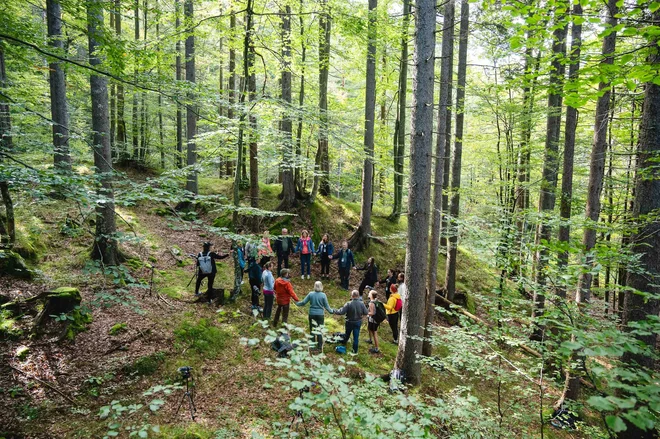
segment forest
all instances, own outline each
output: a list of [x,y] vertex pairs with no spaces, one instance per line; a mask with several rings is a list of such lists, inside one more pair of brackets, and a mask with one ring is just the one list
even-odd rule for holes
[[660,437],[660,1],[642,0],[0,0],[0,356],[0,438],[264,438],[287,437],[352,438],[539,438],[649,439]]

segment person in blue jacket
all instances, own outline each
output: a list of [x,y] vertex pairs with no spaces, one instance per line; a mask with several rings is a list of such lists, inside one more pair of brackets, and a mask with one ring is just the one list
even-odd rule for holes
[[348,247],[348,243],[345,239],[342,242],[342,247],[337,254],[333,256],[333,259],[337,260],[338,264],[338,269],[340,276],[341,286],[344,290],[348,290],[349,286],[349,282],[350,272],[351,268],[355,266],[355,263],[352,251]]
[[331,261],[333,257],[334,247],[327,234],[324,234],[318,246],[316,254],[320,255],[321,269],[321,279],[329,279],[329,270]]

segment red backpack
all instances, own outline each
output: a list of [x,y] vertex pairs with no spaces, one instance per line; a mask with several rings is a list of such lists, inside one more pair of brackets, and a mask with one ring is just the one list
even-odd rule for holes
[[394,308],[396,312],[399,312],[402,308],[403,304],[401,298],[397,299],[397,300]]

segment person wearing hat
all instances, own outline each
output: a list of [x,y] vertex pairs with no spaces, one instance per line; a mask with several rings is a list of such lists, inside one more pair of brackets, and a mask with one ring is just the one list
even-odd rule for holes
[[211,251],[212,243],[210,242],[203,242],[203,251],[198,254],[196,259],[197,259],[196,265],[197,269],[197,279],[195,289],[195,295],[198,296],[201,283],[204,278],[208,279],[207,297],[210,303],[215,299],[214,294],[213,285],[217,269],[215,262],[216,260],[220,260],[228,257],[230,255],[221,255]]

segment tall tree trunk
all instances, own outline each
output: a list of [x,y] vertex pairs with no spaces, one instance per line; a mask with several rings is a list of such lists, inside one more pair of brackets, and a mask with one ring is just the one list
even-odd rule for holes
[[367,49],[366,78],[364,146],[365,157],[362,178],[362,195],[360,220],[357,228],[349,240],[349,244],[355,251],[359,251],[367,247],[371,231],[372,200],[374,165],[374,137],[376,93],[376,63],[377,11],[377,0],[369,0],[368,44]]
[[[139,151],[139,106],[138,108],[139,101],[137,88],[135,86],[133,90],[132,113],[132,142],[133,148],[132,155],[134,160],[138,161],[140,156]],[[139,0],[135,0],[134,5],[134,37],[136,45],[136,51],[134,59],[134,80],[136,84],[138,81],[138,71],[139,58],[137,45],[139,44],[140,33]]]
[[[414,65],[412,125],[410,168],[410,179],[408,203],[408,236],[406,252],[405,272],[408,288],[408,294],[404,301],[402,312],[401,332],[399,340],[399,348],[394,367],[403,370],[407,381],[415,385],[421,383],[421,365],[416,359],[423,345],[418,338],[424,332],[420,329],[425,319],[428,258],[428,240],[432,151],[435,44],[435,0],[417,0],[416,6]],[[466,5],[468,0],[463,0]]]
[[[110,88],[110,139],[111,153],[113,160],[117,158],[116,137],[116,123],[117,119],[116,106],[116,86],[115,81],[110,81]],[[111,8],[109,12],[109,26],[113,31],[115,28],[115,16],[117,15],[117,11]],[[48,9],[48,0],[47,1],[47,11]]]
[[[92,252],[92,258],[99,261],[106,266],[113,266],[120,262],[115,234],[116,230],[114,207],[114,195],[112,183],[112,176],[111,155],[109,137],[109,123],[107,77],[91,73],[90,78],[94,163],[100,185],[97,192],[99,199],[96,206],[96,219],[95,242]],[[89,45],[88,51],[90,65],[97,68],[102,63],[99,54],[100,46],[98,41],[104,41],[103,34],[103,3],[99,0],[87,0],[88,39]]]
[[[52,127],[53,134],[54,156],[54,163],[55,167],[67,172],[71,170],[71,157],[69,151],[69,120],[68,107],[66,95],[66,87],[65,76],[59,62],[51,61],[49,65],[51,105],[51,116],[54,123]],[[47,22],[49,39],[49,43],[56,53],[62,53],[64,49],[64,43],[62,39],[62,31],[61,6],[58,0],[47,0],[46,4],[47,12]]]
[[[190,169],[188,171],[186,185],[186,190],[195,195],[198,195],[198,182],[197,171],[193,168],[196,166],[197,156],[195,139],[197,132],[197,118],[196,109],[194,105],[194,94],[192,91],[188,93],[188,103],[186,107],[186,113],[187,165]],[[192,26],[194,14],[193,7],[193,0],[185,0],[184,6],[185,24],[188,35],[185,42],[185,59],[186,81],[191,89],[195,84],[196,79],[195,62],[195,39]]]
[[[227,116],[229,120],[234,119],[236,100],[236,58],[235,43],[236,17],[235,12],[232,7],[230,10],[230,29],[229,52],[229,66],[228,64],[229,74],[228,84],[229,92],[229,103],[227,111]],[[232,176],[233,172],[232,160],[227,160],[226,164],[227,170],[227,175]]]
[[[118,82],[116,85],[116,111],[117,115],[116,126],[117,124],[115,142],[118,156],[121,160],[127,157],[126,143],[127,139],[125,117],[124,119],[125,111],[124,86],[122,82]],[[121,27],[122,9],[122,0],[115,0],[115,8],[114,29],[118,39],[120,39],[122,31]]]
[[[599,83],[599,90],[601,94],[597,102],[594,129],[594,136],[590,160],[590,169],[585,216],[588,220],[584,229],[583,240],[585,263],[590,268],[594,262],[592,251],[596,243],[596,231],[601,211],[601,196],[603,185],[605,163],[607,152],[607,140],[611,91],[612,84],[608,81]],[[591,270],[583,270],[579,277],[576,298],[576,302],[589,302],[592,278]],[[615,50],[617,31],[612,31],[603,40],[601,65],[610,66],[613,62],[613,54]],[[616,0],[609,0],[607,7],[609,12],[607,25],[611,28],[617,25],[617,19],[618,9]]]
[[[547,246],[541,243],[551,241],[552,230],[549,220],[542,215],[551,215],[555,207],[557,182],[558,182],[559,154],[558,148],[560,135],[563,81],[565,70],[563,59],[565,52],[566,25],[561,25],[554,31],[553,36],[551,72],[549,81],[548,102],[545,149],[538,210],[542,216],[536,232],[536,244],[538,248],[535,257],[537,287],[533,299],[534,304],[533,315],[537,319],[543,314],[545,305],[545,296],[544,292],[546,278],[545,267],[548,262],[549,254]],[[542,340],[542,328],[537,325],[531,338]],[[563,18],[556,14],[557,22]]]
[[[259,207],[259,172],[258,165],[257,120],[254,112],[250,112],[248,118],[250,130],[249,135],[250,140],[249,144],[250,184],[250,203],[251,207]],[[248,93],[248,98],[250,102],[256,102],[256,84],[255,57],[253,19],[253,2],[249,1],[246,13],[246,36],[245,42],[247,46],[248,66],[246,73],[246,77]]]
[[450,215],[449,222],[451,226],[449,231],[445,283],[445,288],[448,300],[453,300],[455,293],[455,282],[457,253],[458,231],[457,220],[459,213],[463,133],[464,125],[464,111],[467,53],[469,29],[469,4],[467,0],[462,0],[459,43],[456,102],[456,131],[451,166],[451,194],[449,211]]
[[304,37],[303,0],[300,0],[300,13],[299,17],[300,27],[301,51],[301,69],[300,78],[299,101],[298,103],[299,107],[298,120],[296,138],[296,165],[294,173],[294,177],[297,196],[302,196],[304,191],[303,186],[301,167],[302,159],[302,142],[303,120],[303,114],[305,94],[305,75],[306,59],[307,43]]
[[[559,269],[562,273],[567,267],[569,258],[568,245],[570,238],[570,225],[572,197],[573,169],[576,130],[578,119],[578,109],[567,104],[566,114],[563,167],[562,174],[562,183],[560,205],[560,214],[561,220],[558,233],[558,240],[566,245],[559,255]],[[569,73],[569,79],[573,84],[577,84],[580,66],[582,5],[578,2],[573,5],[572,16],[573,22],[571,30],[571,43]],[[557,295],[562,298],[566,298],[566,286],[560,284],[557,290]]]
[[[141,125],[140,154],[139,161],[144,164],[146,163],[148,152],[148,127],[147,120],[148,110],[145,92],[141,92],[141,113],[140,111]],[[147,48],[147,33],[148,27],[147,22],[148,4],[147,0],[144,0],[143,5],[143,33],[144,47]]]
[[319,19],[319,123],[318,146],[315,165],[314,181],[311,194],[311,200],[315,199],[318,190],[324,197],[330,195],[329,174],[328,117],[327,113],[328,99],[328,83],[330,56],[330,49],[331,23],[328,9],[327,0],[321,0],[321,13]]
[[[218,56],[219,62],[219,73],[218,77],[219,93],[219,97],[220,101],[218,107],[219,120],[221,120],[225,113],[225,105],[226,99],[224,81],[224,36],[221,36],[219,43],[219,52]],[[226,159],[224,154],[220,151],[218,158],[218,177],[222,178],[225,171],[225,165]],[[222,150],[225,142],[225,140],[220,137],[219,144],[219,149]],[[220,15],[222,16],[224,13],[223,1],[220,1]],[[222,32],[221,27],[217,31]]]
[[286,210],[291,208],[295,204],[296,198],[296,191],[293,167],[292,167],[295,162],[295,153],[292,136],[292,120],[291,116],[292,88],[291,61],[291,7],[287,5],[280,13],[281,17],[282,45],[281,88],[282,101],[284,102],[285,108],[281,125],[281,129],[283,136],[283,141],[282,186],[282,200],[277,210]]
[[[165,158],[164,135],[163,122],[162,99],[161,88],[159,83],[158,92],[158,123],[159,141],[160,163],[161,170],[165,170],[166,165]],[[160,38],[161,5],[159,0],[157,0],[156,7],[157,14],[156,27],[156,40],[158,41],[157,50],[160,54],[161,49]],[[161,62],[160,58],[157,58],[157,67],[158,77],[161,78]]]
[[394,158],[393,163],[394,175],[393,179],[394,185],[394,197],[393,210],[390,216],[391,221],[398,221],[401,215],[403,203],[403,191],[404,177],[403,179],[406,132],[407,91],[408,73],[408,63],[409,59],[408,50],[408,42],[409,36],[408,32],[411,12],[410,0],[403,0],[403,11],[401,35],[401,52],[399,66],[399,73],[397,95],[397,100],[395,130],[393,138],[394,142],[393,154]]
[[[178,101],[176,107],[176,159],[175,161],[178,168],[183,168],[183,125],[182,106]],[[183,79],[182,74],[181,47],[181,39],[177,36],[175,48],[176,53],[175,66],[175,78],[178,86],[180,82]],[[179,35],[181,10],[180,0],[175,0],[175,29]]]
[[[447,103],[445,138],[445,148],[442,187],[441,225],[440,242],[440,247],[447,248],[448,213],[449,207],[449,199],[450,173],[451,167],[450,154],[452,142],[451,129],[452,131],[452,110],[453,88],[453,73],[454,51],[454,46],[453,42],[455,38],[455,11],[452,20],[453,25],[451,31],[452,44],[448,49],[447,57],[452,63],[448,73],[447,88]],[[454,12],[455,10],[455,1],[454,3]]]
[[[9,190],[9,181],[0,177],[0,196],[2,199],[5,210],[5,214],[0,216],[0,247],[12,248],[15,242],[15,222],[13,202]],[[7,102],[0,95],[0,153],[5,153],[12,149],[11,122],[10,108]],[[0,91],[4,92],[7,87],[7,82],[3,42],[4,41],[0,40]],[[0,163],[4,157],[0,154]]]
[[[657,369],[656,357],[657,351],[658,333],[654,331],[639,331],[635,324],[648,319],[652,320],[657,319],[660,309],[660,235],[660,224],[657,220],[657,213],[660,209],[660,179],[658,178],[657,165],[660,154],[660,86],[649,80],[646,86],[638,146],[634,204],[632,218],[642,223],[631,236],[632,252],[639,257],[639,270],[629,270],[627,274],[627,289],[625,293],[623,324],[627,331],[638,331],[637,339],[647,347],[638,351],[627,350],[621,359],[631,368],[643,372],[649,372]],[[657,437],[657,430],[653,429],[644,431],[626,420],[627,429],[617,434],[618,439],[651,439]],[[646,64],[656,66],[660,61],[660,55],[657,49],[658,42],[657,38],[649,42],[649,46],[653,48]],[[660,11],[655,11],[652,17],[655,26],[660,25]],[[650,293],[648,297],[637,292]]]
[[449,112],[448,89],[454,60],[448,56],[452,50],[455,8],[454,0],[449,0],[444,4],[442,42],[441,67],[439,93],[439,99],[435,158],[431,238],[429,254],[429,277],[426,301],[426,307],[424,340],[422,354],[429,357],[432,353],[432,346],[429,339],[431,335],[430,327],[433,323],[435,311],[435,298],[437,286],[437,279],[442,212],[442,185],[444,173],[445,150],[447,135],[447,120]]

